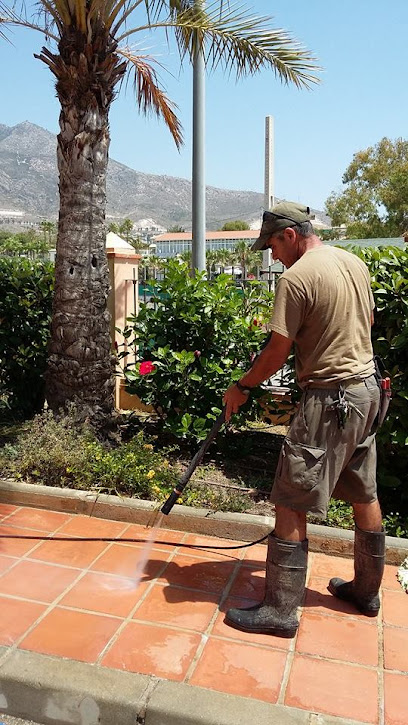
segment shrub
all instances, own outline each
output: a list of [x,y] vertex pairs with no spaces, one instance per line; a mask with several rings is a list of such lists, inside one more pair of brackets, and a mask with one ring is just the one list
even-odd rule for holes
[[140,431],[131,441],[114,449],[106,450],[85,425],[79,428],[70,415],[58,420],[48,411],[34,417],[29,428],[20,435],[14,445],[8,444],[3,448],[0,463],[0,471],[32,483],[56,486],[102,491],[155,500],[162,500],[169,494],[177,480],[177,472],[171,468],[164,454],[155,452],[152,445]]
[[44,402],[44,378],[51,311],[51,300],[54,282],[53,266],[50,262],[34,261],[23,258],[0,258],[0,411],[0,418],[13,417],[20,418],[29,417],[41,409]]
[[[203,274],[190,278],[187,265],[169,261],[166,279],[155,284],[154,306],[144,305],[124,333],[129,345],[135,350],[137,365],[128,364],[125,369],[128,392],[137,394],[145,404],[151,404],[163,422],[163,427],[179,437],[194,439],[204,439],[222,406],[222,394],[231,383],[240,378],[265,339],[265,333],[262,329],[263,318],[269,318],[273,297],[261,282],[251,282],[246,288],[237,288],[230,275],[221,275],[214,281],[206,281]],[[243,409],[242,419],[254,418],[258,413],[257,392]]]
[[408,492],[404,484],[408,467],[408,280],[408,250],[395,247],[361,248],[357,247],[352,250],[360,256],[369,267],[376,308],[372,334],[374,351],[381,356],[392,379],[392,399],[387,418],[377,434],[378,466],[378,479],[381,500],[387,511],[396,511],[408,519]]

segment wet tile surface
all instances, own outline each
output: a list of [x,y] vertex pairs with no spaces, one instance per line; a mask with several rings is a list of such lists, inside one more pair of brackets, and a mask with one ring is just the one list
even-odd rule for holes
[[[311,553],[306,593],[297,636],[292,640],[234,630],[223,621],[228,607],[251,607],[263,598],[266,546],[222,551],[211,546],[230,546],[236,542],[169,530],[152,530],[140,525],[17,506],[0,503],[0,645],[93,663],[98,667],[107,667],[145,674],[331,716],[343,717],[365,725],[407,725],[406,696],[408,681],[408,598],[396,579],[397,567],[387,566],[384,576],[380,617],[366,618],[350,604],[334,599],[326,589],[331,576],[353,577],[353,560]],[[31,535],[50,539],[53,535],[70,537],[68,541],[11,538]],[[81,537],[109,540],[81,541]],[[184,543],[205,548],[183,548]]]

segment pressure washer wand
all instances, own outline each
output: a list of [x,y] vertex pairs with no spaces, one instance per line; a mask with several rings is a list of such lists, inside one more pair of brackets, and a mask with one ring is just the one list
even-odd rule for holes
[[216,436],[225,420],[225,406],[216,420],[207,437],[191,461],[190,464],[177,485],[163,505],[160,510],[163,514],[168,515],[190,479],[195,470],[200,463],[210,445]]

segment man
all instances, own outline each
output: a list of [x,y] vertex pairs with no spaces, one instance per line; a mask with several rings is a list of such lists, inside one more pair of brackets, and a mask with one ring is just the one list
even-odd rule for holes
[[224,395],[227,421],[246,400],[249,392],[284,366],[294,342],[297,380],[304,394],[282,447],[271,495],[276,511],[275,531],[268,538],[265,597],[262,603],[246,610],[230,609],[226,615],[226,623],[244,631],[268,633],[291,638],[299,627],[296,612],[303,599],[307,565],[306,513],[310,512],[324,520],[330,498],[333,494],[352,503],[355,521],[354,578],[351,583],[335,578],[330,581],[329,590],[333,595],[351,602],[365,615],[375,616],[380,608],[378,593],[384,568],[385,536],[382,530],[382,518],[376,491],[376,457],[375,434],[380,392],[375,375],[371,337],[374,305],[368,269],[358,257],[344,250],[324,245],[313,231],[309,207],[289,202],[282,202],[264,213],[261,233],[251,249],[260,250],[271,249],[273,258],[281,261],[286,268],[277,285],[269,342],[237,384],[231,386]]

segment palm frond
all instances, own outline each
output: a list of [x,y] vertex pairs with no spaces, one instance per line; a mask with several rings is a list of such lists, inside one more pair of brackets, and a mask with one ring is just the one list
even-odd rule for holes
[[[224,4],[222,9],[219,0],[204,11],[202,5],[196,5],[188,0],[173,0],[176,4],[180,3],[187,7],[179,12],[170,13],[166,19],[151,24],[151,28],[173,28],[175,33],[182,59],[187,55],[194,59],[196,51],[202,49],[205,54],[206,64],[213,71],[219,66],[228,72],[235,72],[237,78],[254,74],[262,69],[271,69],[280,80],[287,84],[291,82],[298,88],[308,88],[313,84],[321,82],[316,74],[321,70],[313,54],[306,49],[285,30],[272,27],[270,17],[253,15],[244,7],[236,4],[230,5]],[[169,6],[171,0],[155,0],[153,4],[155,8]],[[137,30],[131,29],[117,40],[121,41]]]
[[146,115],[150,112],[154,112],[157,116],[162,118],[170,131],[176,144],[179,149],[183,141],[181,125],[176,115],[175,110],[177,107],[166,95],[163,90],[159,87],[157,75],[152,65],[154,59],[145,55],[137,55],[129,48],[118,48],[116,52],[127,60],[129,66],[134,72],[134,86],[139,109]]

